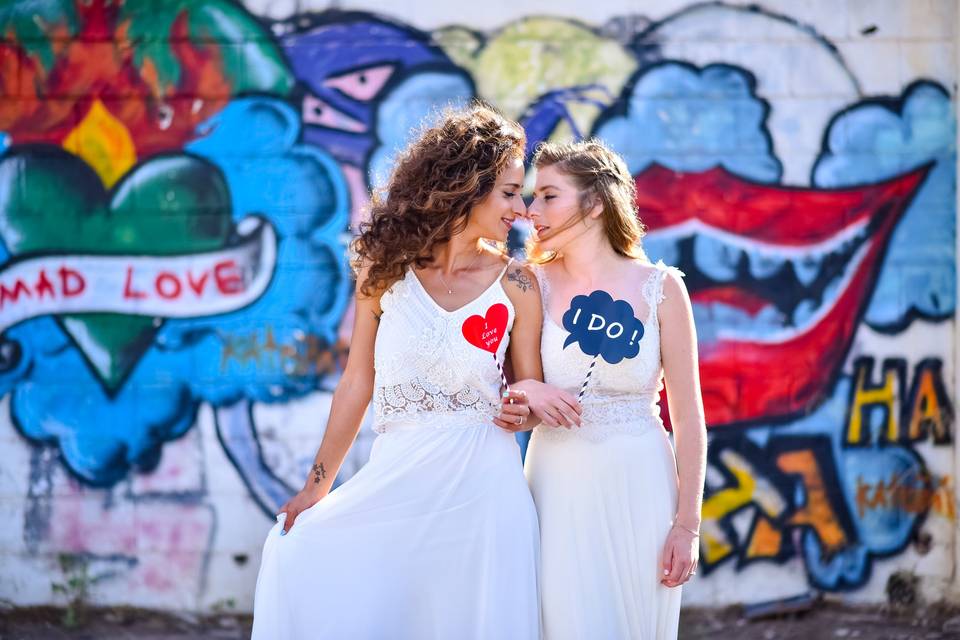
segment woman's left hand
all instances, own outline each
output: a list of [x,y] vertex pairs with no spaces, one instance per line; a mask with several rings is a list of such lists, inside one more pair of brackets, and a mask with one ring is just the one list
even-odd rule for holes
[[531,430],[539,421],[531,413],[527,397],[525,392],[511,389],[501,397],[501,409],[499,415],[493,419],[494,424],[501,428],[514,433]]
[[662,571],[661,584],[670,587],[680,586],[689,580],[690,576],[694,575],[698,566],[699,550],[699,537],[690,531],[675,523],[667,536],[662,555]]

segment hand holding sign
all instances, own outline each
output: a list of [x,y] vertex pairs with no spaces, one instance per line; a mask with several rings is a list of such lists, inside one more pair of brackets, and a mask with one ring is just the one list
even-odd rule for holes
[[604,290],[597,290],[588,295],[578,295],[572,299],[570,308],[564,313],[562,320],[563,326],[570,334],[564,342],[564,348],[576,342],[583,353],[594,356],[580,390],[578,401],[582,398],[596,362],[596,358],[601,356],[611,364],[617,364],[622,360],[636,357],[639,352],[639,342],[645,333],[642,322],[635,317],[633,307],[625,300],[615,300]]
[[497,358],[497,348],[505,335],[509,314],[507,307],[501,303],[497,303],[488,308],[484,316],[472,315],[465,320],[462,326],[462,332],[466,340],[474,346],[491,353],[498,368],[504,389],[509,389],[501,364]]

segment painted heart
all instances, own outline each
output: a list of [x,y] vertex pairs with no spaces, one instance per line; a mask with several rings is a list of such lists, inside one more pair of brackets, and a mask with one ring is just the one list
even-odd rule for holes
[[472,315],[465,320],[462,326],[462,333],[469,343],[481,349],[495,354],[505,334],[508,318],[508,309],[503,303],[497,303],[488,308],[484,316]]
[[[201,159],[184,155],[158,155],[134,168],[108,192],[97,175],[83,160],[55,146],[28,145],[10,148],[0,163],[0,238],[12,256],[33,253],[62,253],[140,255],[176,255],[223,248],[233,229],[229,191],[223,176],[215,166]],[[154,318],[103,313],[61,315],[55,318],[78,347],[109,393],[116,390],[151,344],[162,321]]]

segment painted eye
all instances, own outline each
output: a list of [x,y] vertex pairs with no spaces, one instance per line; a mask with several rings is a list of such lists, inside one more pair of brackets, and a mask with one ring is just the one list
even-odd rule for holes
[[315,125],[357,133],[365,132],[367,128],[363,123],[349,116],[313,95],[309,94],[304,97],[302,105],[302,119],[304,124]]
[[390,64],[367,67],[329,78],[324,82],[324,86],[335,89],[356,100],[365,102],[373,99],[380,91],[395,71],[395,66]]

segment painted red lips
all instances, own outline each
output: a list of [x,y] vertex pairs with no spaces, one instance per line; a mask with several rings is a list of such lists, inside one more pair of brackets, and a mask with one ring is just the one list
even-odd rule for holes
[[[735,247],[733,253],[741,252],[735,275],[722,282],[698,270],[691,255],[681,255],[679,267],[688,274],[687,283],[694,305],[721,305],[748,318],[769,308],[784,318],[783,325],[752,335],[735,324],[719,327],[700,339],[700,374],[707,424],[713,427],[778,421],[810,412],[830,391],[873,291],[890,236],[928,172],[929,165],[877,184],[838,189],[806,189],[751,183],[718,167],[701,173],[680,173],[655,165],[636,177],[639,215],[654,237],[674,239],[679,243],[700,236]],[[748,269],[751,253],[786,256],[765,281],[754,277]],[[803,286],[792,266],[805,258],[805,252],[819,253],[816,275],[805,277]],[[795,313],[804,295],[813,297],[817,310],[801,318]]]

